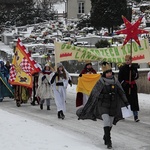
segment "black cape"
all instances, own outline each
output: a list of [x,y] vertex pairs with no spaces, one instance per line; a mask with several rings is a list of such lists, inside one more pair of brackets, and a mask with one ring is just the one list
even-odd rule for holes
[[[101,116],[102,114],[100,109],[98,108],[97,108],[99,101],[100,103],[99,99],[99,95],[100,95],[103,88],[105,86],[104,77],[101,77],[99,81],[96,84],[91,92],[90,96],[89,97],[88,101],[84,107],[79,109],[78,109],[76,113],[79,118],[77,119],[90,119],[96,121],[98,119],[102,119]],[[116,125],[116,124],[119,120],[123,119],[121,110],[122,109],[120,108],[125,106],[124,102],[128,102],[124,91],[121,86],[121,85],[118,80],[114,77],[114,82],[117,87],[119,91],[120,92],[116,93],[117,103],[117,109],[114,120],[113,124]]]

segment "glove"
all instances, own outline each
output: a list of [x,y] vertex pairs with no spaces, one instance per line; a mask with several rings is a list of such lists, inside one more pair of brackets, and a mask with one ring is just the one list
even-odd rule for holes
[[55,72],[54,76],[56,76],[54,77],[58,76],[58,72]]
[[129,103],[128,102],[124,102],[125,105],[128,110],[128,108]]
[[68,82],[72,88],[72,80],[69,79]]
[[64,85],[63,82],[60,82],[56,83],[56,86],[63,86]]
[[45,74],[42,78],[42,82],[46,77]]
[[82,77],[82,74],[80,74],[79,77]]
[[131,76],[132,80],[133,78],[134,80],[137,75],[137,72],[134,70],[133,69]]
[[53,84],[56,77],[57,75],[58,77],[58,72],[55,72],[54,76],[52,78],[50,83]]

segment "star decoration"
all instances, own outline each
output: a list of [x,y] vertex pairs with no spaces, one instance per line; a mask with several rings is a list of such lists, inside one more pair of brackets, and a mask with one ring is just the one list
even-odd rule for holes
[[122,18],[125,24],[126,28],[127,29],[120,30],[115,33],[120,34],[127,34],[126,38],[123,44],[123,47],[131,38],[131,40],[133,39],[137,42],[139,46],[141,46],[140,43],[139,39],[138,38],[138,34],[150,33],[148,31],[144,30],[138,28],[141,22],[143,17],[141,17],[133,24],[130,23],[132,22],[129,22],[123,15]]

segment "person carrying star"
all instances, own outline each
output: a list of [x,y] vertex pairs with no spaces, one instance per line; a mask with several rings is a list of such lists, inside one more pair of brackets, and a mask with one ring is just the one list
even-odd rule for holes
[[[137,85],[135,79],[136,81],[139,77],[139,74],[137,69],[134,65],[133,63],[132,65],[132,57],[130,55],[126,55],[125,58],[125,64],[120,68],[118,76],[118,79],[122,86],[126,94],[126,96],[130,105],[131,105],[131,109],[133,112],[134,120],[135,122],[139,122],[140,121],[138,117],[139,106],[137,90]],[[131,78],[131,82],[130,80]]]

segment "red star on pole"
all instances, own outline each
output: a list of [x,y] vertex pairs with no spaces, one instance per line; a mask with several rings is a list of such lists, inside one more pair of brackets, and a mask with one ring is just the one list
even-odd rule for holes
[[132,40],[133,39],[137,42],[139,46],[141,46],[140,43],[139,39],[138,38],[138,34],[140,34],[149,33],[149,32],[144,30],[138,29],[139,26],[141,22],[143,17],[141,17],[133,24],[130,23],[132,22],[129,22],[123,15],[122,18],[125,24],[126,28],[127,29],[120,30],[115,33],[120,34],[127,34],[126,38],[123,44],[123,46],[131,39]]

